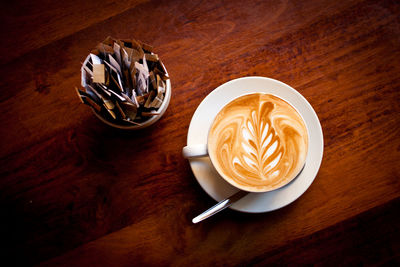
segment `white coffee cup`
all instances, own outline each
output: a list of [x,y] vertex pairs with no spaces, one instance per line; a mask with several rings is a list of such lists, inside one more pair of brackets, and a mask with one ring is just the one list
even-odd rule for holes
[[[308,148],[308,133],[303,118],[289,102],[271,94],[257,93],[252,93],[237,97],[221,108],[210,127],[206,144],[197,144],[184,147],[182,153],[185,158],[192,158],[209,156],[212,164],[223,179],[232,185],[242,190],[253,192],[265,192],[275,190],[285,185],[294,179],[302,169],[304,165]],[[222,136],[227,136],[227,132],[235,132],[236,139],[221,144]],[[291,166],[285,159],[290,159],[296,163]],[[249,140],[258,131],[257,140]],[[295,154],[293,147],[300,147]],[[293,133],[292,139],[286,133]],[[238,121],[236,126],[232,121]],[[229,147],[233,152],[229,153]],[[289,174],[284,177],[284,173]],[[272,153],[268,154],[270,149]],[[283,141],[287,139],[289,142]],[[222,147],[218,150],[218,146]]]

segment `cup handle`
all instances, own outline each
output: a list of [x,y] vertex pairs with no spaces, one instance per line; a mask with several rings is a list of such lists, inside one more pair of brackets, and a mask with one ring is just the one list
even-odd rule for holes
[[195,145],[185,146],[182,151],[182,154],[184,158],[188,158],[203,157],[208,155],[208,151],[207,146],[206,144],[199,144]]

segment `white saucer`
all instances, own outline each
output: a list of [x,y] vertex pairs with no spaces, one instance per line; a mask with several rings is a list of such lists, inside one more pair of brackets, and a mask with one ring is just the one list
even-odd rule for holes
[[[315,112],[309,103],[301,94],[291,87],[279,81],[273,79],[262,77],[245,77],[230,81],[220,86],[213,91],[200,103],[193,116],[189,127],[187,141],[187,145],[206,144],[209,129],[214,118],[221,108],[236,97],[245,94],[259,92],[273,94],[287,101],[293,105],[302,116],[308,129],[309,139],[309,148],[308,153],[303,171],[291,182],[287,185],[279,189],[264,193],[250,193],[230,207],[238,211],[252,213],[260,213],[275,210],[283,207],[291,203],[301,196],[309,187],[315,179],[321,163],[323,154],[323,135],[321,126],[318,118]],[[203,158],[194,158],[189,160],[194,175],[201,186],[214,200],[221,201],[239,190],[227,182],[220,176],[212,165],[208,157]]]

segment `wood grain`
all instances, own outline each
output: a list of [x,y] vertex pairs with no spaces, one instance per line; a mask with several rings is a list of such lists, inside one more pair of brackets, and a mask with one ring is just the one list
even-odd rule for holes
[[[179,250],[169,251],[171,257],[165,258],[164,253],[171,249],[164,247],[154,235],[152,243],[157,247],[151,249],[152,253],[148,252],[149,247],[133,245],[126,238],[120,239],[123,234],[131,237],[149,239],[149,233],[136,230],[126,231],[110,235],[85,245],[63,255],[41,264],[41,266],[69,266],[73,264],[78,264],[95,266],[106,265],[114,266],[147,265],[167,265],[172,263],[179,266],[197,265],[205,265],[228,266],[235,265],[239,262],[244,266],[295,265],[306,265],[315,264],[320,266],[355,265],[367,265],[398,264],[400,260],[398,238],[400,238],[400,219],[398,212],[400,201],[397,199],[354,217],[307,236],[290,241],[283,246],[264,250],[260,249],[257,253],[245,254],[241,251],[247,247],[238,245],[237,232],[232,227],[228,227],[224,230],[220,229],[216,238],[208,237],[208,245],[215,241],[219,243],[220,249],[219,254],[205,254],[201,252],[194,257]],[[220,245],[221,237],[228,236],[236,240],[226,240]],[[154,230],[146,225],[146,229]],[[162,252],[161,256],[156,252]]]
[[46,0],[39,0],[34,2],[27,0],[2,2],[0,5],[0,23],[1,31],[7,35],[3,39],[3,49],[8,52],[0,54],[0,61],[4,64],[26,53],[34,50],[86,28],[90,26],[108,19],[134,7],[145,1],[141,0],[117,1],[75,1],[61,1],[57,2]]
[[[324,242],[324,237],[307,242],[323,230],[334,236],[343,227],[344,231],[355,232],[352,222],[367,212],[370,219],[381,215],[396,222],[400,187],[400,75],[400,5],[394,1],[359,1],[341,2],[329,1],[252,1],[244,5],[240,1],[212,2],[185,2],[177,1],[122,4],[107,12],[90,11],[88,20],[83,23],[80,13],[71,12],[79,5],[59,3],[56,9],[45,14],[53,19],[47,22],[40,20],[33,23],[34,27],[18,28],[30,41],[11,52],[2,51],[0,109],[0,141],[0,207],[4,212],[2,232],[8,246],[7,256],[24,255],[13,259],[18,263],[33,264],[58,256],[44,265],[130,265],[135,264],[162,265],[229,265],[283,262],[304,262],[295,256],[302,248],[289,244],[303,241],[312,248]],[[249,75],[266,76],[288,83],[305,96],[317,112],[324,132],[325,150],[321,169],[314,183],[302,197],[287,207],[272,213],[252,215],[226,211],[198,225],[191,225],[191,218],[214,203],[198,186],[187,162],[181,155],[190,119],[201,100],[217,86],[229,80]],[[170,73],[173,92],[171,102],[164,117],[152,127],[138,132],[119,131],[102,124],[87,108],[79,103],[73,88],[80,84],[80,64],[94,45],[109,35],[121,38],[134,37],[153,45]],[[27,4],[16,1],[9,9],[18,15],[15,6],[23,6],[26,10],[20,21],[10,14],[9,23],[26,23],[31,16],[39,18],[42,14],[38,4]],[[393,247],[399,248],[391,231],[370,233],[366,227],[353,235],[375,236],[382,232]],[[388,254],[381,254],[382,259],[363,262],[378,263],[398,258],[399,250],[389,250]],[[310,250],[307,262],[321,262],[321,252]],[[335,251],[338,261],[351,262],[348,254]],[[345,236],[332,244],[344,242],[343,248],[351,246],[353,241]],[[4,34],[19,36],[10,29],[2,30]],[[371,219],[371,227],[380,223],[379,219]],[[54,33],[46,31],[46,27],[58,29]],[[371,251],[376,247],[372,243],[365,251]]]
[[347,220],[303,238],[294,241],[283,247],[271,251],[252,259],[244,265],[263,266],[277,264],[281,265],[306,264],[313,264],[321,266],[358,265],[398,265],[400,262],[400,255],[393,253],[400,250],[400,244],[398,241],[400,237],[400,218],[397,212],[400,207],[400,201],[397,199]]

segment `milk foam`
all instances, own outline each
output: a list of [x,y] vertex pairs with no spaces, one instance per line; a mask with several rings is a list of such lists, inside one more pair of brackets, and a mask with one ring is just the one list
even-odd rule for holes
[[298,173],[304,165],[308,147],[308,136],[306,127],[301,117],[295,109],[285,101],[273,95],[255,93],[237,98],[224,107],[218,114],[210,130],[208,143],[210,156],[217,170],[223,175],[226,180],[239,188],[249,191],[259,192],[272,190],[278,188],[291,181]]

